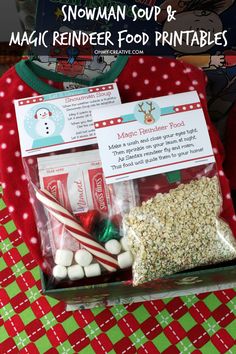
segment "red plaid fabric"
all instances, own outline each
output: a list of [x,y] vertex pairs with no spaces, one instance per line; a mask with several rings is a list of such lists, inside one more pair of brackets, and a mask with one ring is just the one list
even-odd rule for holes
[[232,289],[210,293],[136,303],[124,305],[120,304],[109,308],[100,307],[89,310],[79,310],[72,312],[66,312],[64,303],[42,295],[39,271],[39,267],[31,256],[22,238],[18,233],[8,213],[4,200],[0,198],[0,253],[0,279],[1,283],[0,296],[0,353],[10,354],[40,354],[109,353],[129,354],[134,353],[143,354],[152,353],[174,354],[185,353],[205,354],[214,353],[236,353],[235,341],[236,337],[236,291]]

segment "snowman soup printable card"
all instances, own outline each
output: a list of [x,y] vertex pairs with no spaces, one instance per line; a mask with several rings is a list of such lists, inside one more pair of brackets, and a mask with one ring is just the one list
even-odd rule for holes
[[96,134],[91,113],[92,109],[97,109],[111,105],[116,105],[120,103],[120,97],[116,84],[113,83],[104,85],[54,93],[40,96],[21,99],[14,102],[15,106],[21,149],[22,157],[24,157],[81,146],[97,143]]

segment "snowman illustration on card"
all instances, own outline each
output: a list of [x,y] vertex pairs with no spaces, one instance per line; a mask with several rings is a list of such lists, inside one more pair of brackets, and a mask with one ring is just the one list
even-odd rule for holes
[[27,112],[24,124],[25,129],[28,135],[33,139],[32,148],[38,148],[43,147],[60,144],[64,142],[61,134],[64,128],[65,122],[64,114],[57,106],[47,103],[43,103],[33,107]]
[[36,119],[37,119],[36,127],[36,131],[38,134],[39,135],[43,137],[49,137],[53,135],[55,131],[56,127],[56,126],[54,122],[51,118],[52,114],[48,108],[39,108],[34,117]]

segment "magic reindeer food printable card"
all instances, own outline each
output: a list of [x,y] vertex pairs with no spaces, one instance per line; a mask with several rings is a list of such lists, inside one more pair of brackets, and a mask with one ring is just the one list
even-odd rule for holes
[[108,184],[117,182],[123,180],[129,180],[204,164],[210,163],[215,161],[202,107],[197,92],[188,92],[165,97],[149,99],[120,105],[113,107],[100,108],[93,110],[93,115],[104,173],[106,180]]

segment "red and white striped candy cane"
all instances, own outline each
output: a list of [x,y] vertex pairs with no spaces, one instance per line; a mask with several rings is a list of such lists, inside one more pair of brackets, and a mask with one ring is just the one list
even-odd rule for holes
[[38,200],[42,203],[48,212],[64,225],[66,230],[81,243],[81,245],[91,253],[101,265],[103,265],[108,271],[112,272],[118,270],[118,264],[117,260],[110,256],[106,249],[92,238],[90,234],[86,232],[71,213],[58,203],[56,199],[46,190],[36,190],[36,196]]

